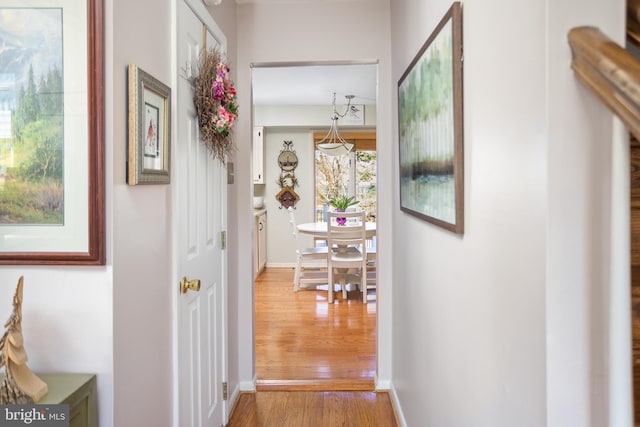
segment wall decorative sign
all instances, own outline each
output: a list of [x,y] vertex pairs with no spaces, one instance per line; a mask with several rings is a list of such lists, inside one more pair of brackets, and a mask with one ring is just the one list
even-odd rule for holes
[[64,264],[101,265],[105,264],[104,171],[104,0],[2,0],[0,7],[3,52],[0,76],[0,103],[7,114],[0,114],[0,264]]
[[460,2],[454,2],[406,70],[398,84],[400,198],[401,210],[461,235],[464,230],[463,163],[462,85],[462,12]]
[[283,208],[295,207],[295,205],[299,199],[299,197],[294,189],[298,184],[295,174],[295,170],[298,164],[298,158],[295,152],[292,148],[293,142],[291,141],[284,141],[282,149],[278,157],[278,164],[281,170],[280,176],[278,182],[281,188],[281,189],[275,198],[280,202],[279,208]]

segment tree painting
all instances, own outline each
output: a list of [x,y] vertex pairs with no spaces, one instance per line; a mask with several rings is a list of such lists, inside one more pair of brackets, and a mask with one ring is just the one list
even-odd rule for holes
[[402,208],[420,216],[434,218],[439,221],[452,224],[456,223],[455,146],[453,26],[450,18],[414,62],[399,84],[398,91],[400,158],[400,197]]
[[45,224],[50,225],[63,224],[64,166],[64,84],[62,64],[62,10],[58,8],[0,8],[0,45],[4,46],[0,51],[0,224]]

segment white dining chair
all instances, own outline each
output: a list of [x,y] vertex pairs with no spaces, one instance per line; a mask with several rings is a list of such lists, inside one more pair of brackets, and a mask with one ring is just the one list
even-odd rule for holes
[[[366,299],[367,287],[366,282],[367,268],[366,225],[364,211],[358,212],[328,212],[327,224],[328,246],[331,250],[328,257],[328,302],[333,304],[336,278],[339,280],[344,300],[347,296],[346,287],[348,277],[354,277],[350,274],[346,274],[352,269],[356,270],[354,283],[358,281]],[[339,225],[336,218],[347,218],[346,225]]]
[[362,283],[364,278],[360,275],[347,275],[347,283],[353,284],[357,284],[362,291],[362,299],[364,304],[371,300],[376,300],[377,276],[377,240],[375,236],[367,239],[366,248],[367,267],[366,276],[366,292],[365,287]]
[[[361,287],[363,290],[363,303],[367,304],[369,297],[369,291],[371,290],[376,291],[377,285],[377,240],[375,236],[371,239],[367,240],[366,252],[367,262],[366,285]],[[376,296],[375,291],[373,294],[373,298],[377,297]]]
[[298,231],[293,207],[289,207],[288,210],[290,217],[290,223],[292,227],[292,232],[296,242],[296,264],[294,276],[294,292],[299,291],[300,287],[312,287],[314,288],[318,285],[323,285],[328,283],[327,264],[328,254],[328,250],[327,246],[305,247],[302,243]]

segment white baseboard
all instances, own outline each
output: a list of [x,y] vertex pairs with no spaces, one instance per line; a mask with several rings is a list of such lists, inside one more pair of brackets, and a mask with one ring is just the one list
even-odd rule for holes
[[[295,269],[296,265],[295,263],[267,263],[266,266],[268,268],[288,268]],[[317,268],[326,267],[326,262],[322,263],[324,262],[318,261],[319,262],[306,261],[304,265],[308,268]]]
[[238,397],[240,393],[240,388],[239,383],[234,389],[229,399],[228,398],[227,407],[228,412],[226,421],[224,422],[228,423],[230,419],[236,404]]
[[391,382],[387,380],[383,381],[380,380],[376,378],[375,383],[375,390],[378,391],[390,390],[391,388]]
[[244,381],[239,383],[239,387],[240,391],[245,392],[255,392],[256,390],[256,383],[257,377],[256,379],[255,375],[252,381]]
[[228,423],[231,416],[237,400],[241,392],[256,392],[256,381],[257,377],[255,375],[252,381],[248,381],[240,382],[234,389],[227,404],[227,410],[229,411],[226,422]]
[[266,266],[268,268],[295,268],[297,264],[293,263],[267,263]]
[[394,409],[396,413],[397,420],[400,426],[401,427],[407,427],[407,424],[403,414],[401,406],[399,401],[398,396],[394,387],[391,383],[389,389],[390,395]]

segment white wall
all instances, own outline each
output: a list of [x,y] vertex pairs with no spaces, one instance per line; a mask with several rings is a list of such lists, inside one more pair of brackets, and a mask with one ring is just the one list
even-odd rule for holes
[[[626,425],[607,423],[608,306],[609,250],[611,161],[610,147],[595,145],[612,140],[612,118],[578,87],[572,74],[566,32],[579,22],[623,29],[623,2],[610,0],[536,2],[488,1],[463,3],[464,41],[465,235],[457,236],[395,210],[394,224],[393,384],[406,425],[495,426],[561,426]],[[396,82],[451,3],[443,0],[401,0],[392,4],[393,77]],[[397,143],[397,120],[394,120],[394,139]]]
[[[624,45],[625,19],[625,2],[621,0],[564,0],[560,2],[549,2],[547,29],[548,47],[547,71],[548,79],[548,186],[547,321],[547,393],[548,423],[549,427],[606,425],[615,426],[630,426],[629,390],[619,382],[609,367],[623,369],[629,382],[631,377],[630,367],[629,326],[630,313],[628,220],[616,218],[609,201],[622,190],[627,216],[629,212],[628,173],[628,143],[625,137],[612,140],[614,125],[610,113],[577,80],[569,67],[571,56],[566,34],[573,26],[588,25],[596,26],[619,43]],[[622,356],[610,350],[621,347],[609,330],[626,331],[626,352]],[[616,277],[615,264],[609,261],[616,251],[625,265],[626,277]],[[612,234],[612,223],[622,227],[622,236]],[[626,175],[613,187],[616,173]],[[626,301],[615,305],[621,295]],[[614,161],[623,167],[613,168]],[[623,317],[610,320],[616,314]]]
[[[375,1],[356,0],[348,2],[326,2],[295,4],[270,3],[265,5],[238,4],[238,81],[241,87],[250,88],[251,80],[250,67],[252,63],[299,61],[324,61],[379,60],[378,75],[379,84],[377,129],[379,157],[391,158],[390,122],[386,119],[392,115],[391,98],[393,83],[390,78],[389,2],[385,0]],[[236,179],[237,201],[236,210],[238,225],[234,239],[238,244],[237,282],[239,287],[239,304],[246,308],[253,304],[251,260],[244,258],[252,252],[252,231],[253,227],[251,161],[251,123],[243,121],[236,134],[239,145],[236,167]],[[378,315],[379,324],[378,339],[378,379],[381,384],[389,381],[390,336],[388,332],[390,292],[382,286],[379,292]],[[241,383],[244,388],[251,388],[254,377],[253,324],[252,310],[246,309],[239,316],[240,345],[239,350]],[[378,208],[378,238],[380,259],[390,260],[390,246],[384,247],[384,242],[390,242],[391,220],[391,203]],[[378,197],[383,200],[391,200],[391,163],[379,167],[378,175],[379,185]],[[390,264],[382,262],[379,268],[380,283],[390,284]],[[239,105],[251,105],[250,92],[239,93]]]
[[[397,211],[394,226],[393,382],[407,425],[470,426],[540,426],[545,424],[544,300],[545,266],[545,96],[544,6],[542,2],[513,2],[505,0],[464,3],[464,137],[465,235],[459,236]],[[423,1],[405,0],[392,4],[393,76],[398,80],[451,3],[443,0]]]
[[[112,108],[109,112],[113,134],[107,145],[113,154],[113,180],[112,184],[114,225],[112,237],[114,273],[113,277],[114,373],[114,425],[166,425],[172,414],[172,295],[176,288],[171,276],[171,185],[127,186],[125,178],[126,142],[127,138],[127,92],[126,65],[133,63],[168,86],[172,86],[172,25],[171,0],[143,0],[135,2],[113,0],[113,26],[107,36],[113,42],[113,62],[107,72],[113,76],[113,86],[107,95],[112,101]],[[141,16],[157,25],[140,25]]]
[[[293,236],[288,211],[284,208],[280,209],[280,204],[274,196],[281,190],[277,180],[281,172],[276,160],[283,147],[283,140],[294,141],[292,146],[298,157],[298,166],[294,171],[299,184],[294,190],[300,197],[296,207],[295,215],[297,223],[313,222],[315,208],[314,195],[314,155],[312,133],[307,130],[298,130],[287,128],[266,128],[264,132],[265,144],[264,156],[265,162],[265,192],[265,206],[268,212],[267,231],[267,266],[276,267],[294,266],[296,261],[295,253],[297,248],[296,242]],[[299,238],[306,240],[308,245],[312,245],[312,237],[300,235]]]

